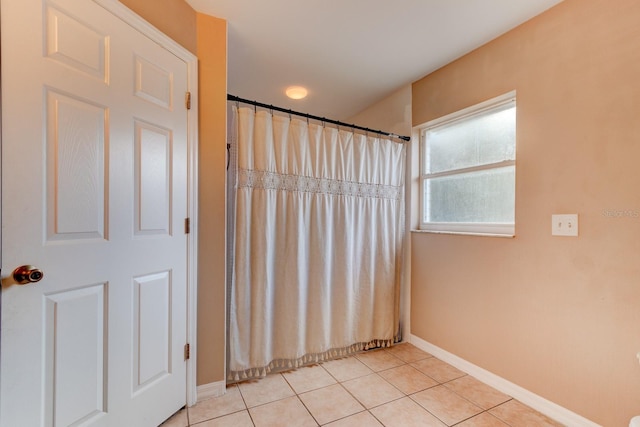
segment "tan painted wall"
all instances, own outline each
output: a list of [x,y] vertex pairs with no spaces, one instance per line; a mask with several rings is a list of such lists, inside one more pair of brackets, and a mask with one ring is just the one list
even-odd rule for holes
[[[603,426],[627,426],[631,417],[640,414],[640,367],[635,354],[640,350],[640,24],[640,3],[636,0],[567,0],[545,13],[413,84],[413,120],[414,126],[513,89],[517,90],[517,134],[516,239],[423,234],[412,233],[412,333]],[[579,213],[579,238],[550,236],[551,213]]]
[[408,84],[347,120],[346,122],[355,124],[360,126],[406,136],[411,135],[412,122],[411,117],[411,85]]
[[197,31],[199,67],[199,114],[199,222],[198,337],[197,382],[200,385],[224,380],[225,342],[225,249],[226,214],[225,201],[226,159],[227,27],[225,20],[197,13]]
[[125,5],[184,47],[193,53],[196,53],[196,13],[186,1],[182,0],[119,0]]

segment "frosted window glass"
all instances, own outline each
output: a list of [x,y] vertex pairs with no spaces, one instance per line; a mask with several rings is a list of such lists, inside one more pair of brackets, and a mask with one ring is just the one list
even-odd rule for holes
[[422,148],[421,174],[423,192],[420,227],[428,231],[513,236],[515,231],[516,108],[515,91],[433,121],[426,124],[422,136]]
[[467,223],[514,223],[515,191],[515,166],[504,167],[469,173],[459,174],[427,179],[424,187],[425,191],[424,222]]
[[436,173],[515,159],[515,116],[516,110],[514,104],[508,104],[507,106],[447,125],[434,128],[426,132],[426,142],[427,152],[425,157],[426,165],[426,173]]

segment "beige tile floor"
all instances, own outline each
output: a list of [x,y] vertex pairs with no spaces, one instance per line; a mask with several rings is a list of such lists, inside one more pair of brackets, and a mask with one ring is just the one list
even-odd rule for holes
[[402,427],[416,426],[503,427],[561,426],[554,421],[444,362],[409,344],[399,344],[394,347],[366,352],[349,357],[291,371],[270,375],[263,379],[229,386],[224,396],[201,401],[197,405],[174,414],[162,427],[259,427],[268,426],[299,427],[312,426],[353,427],[371,426]]

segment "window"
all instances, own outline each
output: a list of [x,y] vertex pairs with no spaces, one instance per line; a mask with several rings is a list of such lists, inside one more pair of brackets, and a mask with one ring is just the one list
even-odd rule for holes
[[515,91],[502,96],[427,123],[421,129],[421,229],[436,232],[514,236],[515,202],[516,111]]

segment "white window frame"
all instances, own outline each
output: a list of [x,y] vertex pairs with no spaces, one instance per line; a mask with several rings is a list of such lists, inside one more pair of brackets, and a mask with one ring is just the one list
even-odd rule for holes
[[516,92],[513,91],[480,103],[428,122],[415,128],[419,132],[420,142],[420,169],[419,231],[438,233],[511,237],[515,237],[515,218],[513,223],[487,223],[425,222],[425,187],[427,179],[461,174],[511,166],[515,166],[516,160],[510,160],[436,173],[426,173],[426,133],[431,129],[467,119],[504,106],[508,104],[516,105]]

